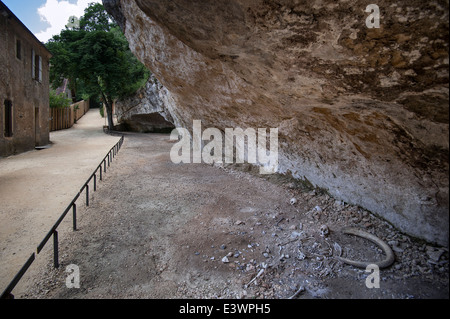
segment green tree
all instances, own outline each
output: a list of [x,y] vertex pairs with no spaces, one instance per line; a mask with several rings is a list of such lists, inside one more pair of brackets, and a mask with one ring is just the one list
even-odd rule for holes
[[72,63],[76,55],[76,43],[84,37],[85,33],[66,29],[62,31],[59,35],[54,36],[46,45],[48,49],[52,52],[53,56],[50,61],[51,66],[50,69],[50,82],[52,87],[56,89],[60,86],[65,78],[69,79],[69,86],[76,96],[80,96],[84,93],[78,90],[79,82],[76,76],[77,66],[73,63]]
[[131,52],[127,41],[117,25],[112,22],[101,4],[91,4],[85,11],[85,15],[80,18],[80,27],[64,30],[48,42],[47,46],[53,54],[51,61],[50,77],[53,87],[58,87],[64,78],[68,78],[71,84],[71,88],[75,91],[77,96],[86,95],[92,97],[98,95],[106,106],[109,130],[113,130],[112,104],[115,99],[126,97],[134,92],[145,83],[149,76],[149,72],[136,58]]
[[89,7],[85,9],[85,13],[83,17],[81,17],[80,22],[80,27],[79,25],[80,30],[89,31],[87,32],[96,31],[107,31],[107,32],[111,30],[111,28],[117,27],[117,24],[113,22],[113,20],[109,14],[105,10],[102,4],[96,3],[97,4],[92,3]]
[[72,101],[68,98],[63,95],[65,94],[56,94],[56,91],[51,89],[50,92],[49,100],[50,108],[64,108],[70,106]]

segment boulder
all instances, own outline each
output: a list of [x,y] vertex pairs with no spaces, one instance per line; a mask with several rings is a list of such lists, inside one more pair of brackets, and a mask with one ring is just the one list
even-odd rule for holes
[[175,128],[172,117],[167,109],[164,97],[166,91],[153,75],[151,76],[146,85],[133,95],[124,99],[116,101],[115,106],[115,113],[117,117],[120,130],[148,133],[169,133]]

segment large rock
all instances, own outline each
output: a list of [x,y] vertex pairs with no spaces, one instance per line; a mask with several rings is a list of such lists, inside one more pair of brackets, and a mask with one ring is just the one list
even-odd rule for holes
[[193,120],[201,120],[204,127],[229,128],[279,128],[279,172],[305,180],[347,202],[359,205],[385,218],[401,230],[414,236],[448,246],[448,145],[448,1],[377,0],[381,13],[380,28],[368,28],[365,22],[370,13],[365,12],[367,1],[221,0],[104,0],[104,5],[122,27],[133,52],[155,75],[167,91],[168,109],[176,125],[191,129]]
[[149,133],[150,132],[171,132],[175,127],[173,123],[173,119],[168,108],[173,104],[167,101],[167,97],[169,94],[165,88],[161,85],[152,74],[146,85],[133,95],[124,99],[116,101],[115,106],[115,113],[118,119],[119,127],[124,130],[129,131]]

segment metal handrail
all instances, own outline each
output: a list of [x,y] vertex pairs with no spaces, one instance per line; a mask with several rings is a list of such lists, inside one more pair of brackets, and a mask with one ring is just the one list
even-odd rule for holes
[[[121,139],[110,150],[87,180],[59,218],[41,242],[37,247],[37,254],[39,254],[45,246],[49,239],[53,236],[54,260],[54,267],[59,268],[59,258],[58,235],[57,229],[60,224],[65,218],[69,211],[72,209],[73,215],[73,231],[77,231],[76,224],[76,202],[83,191],[86,191],[86,206],[89,206],[89,184],[93,179],[94,193],[97,189],[97,172],[99,172],[100,180],[102,180],[102,167],[104,172],[106,172],[106,163],[108,163],[108,168],[113,159],[118,153],[124,141],[124,136],[122,135]],[[26,272],[34,261],[35,259],[35,253],[33,253],[19,271],[14,278],[0,296],[0,299],[14,299],[13,290]]]

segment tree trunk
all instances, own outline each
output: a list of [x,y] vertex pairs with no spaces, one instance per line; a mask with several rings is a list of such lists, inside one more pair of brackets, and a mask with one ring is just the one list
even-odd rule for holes
[[111,131],[115,130],[114,129],[113,116],[113,112],[112,107],[113,101],[107,97],[106,97],[104,93],[102,92],[103,99],[106,107],[106,114],[108,122],[108,129]]

